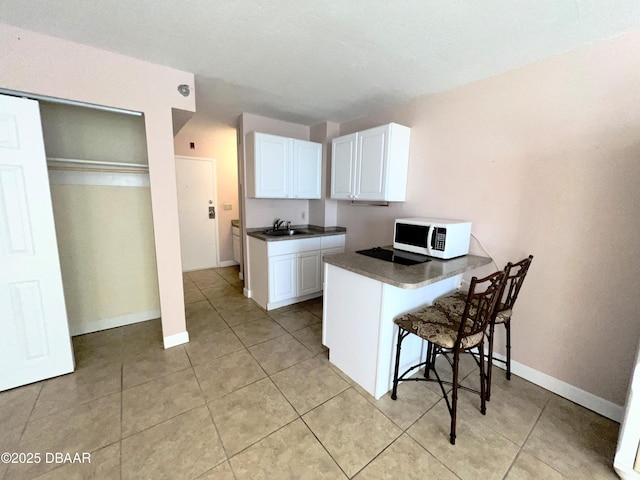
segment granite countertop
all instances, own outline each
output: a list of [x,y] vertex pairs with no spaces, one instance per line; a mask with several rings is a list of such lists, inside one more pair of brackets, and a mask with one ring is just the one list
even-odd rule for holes
[[[407,266],[370,257],[353,252],[324,256],[324,262],[384,283],[405,289],[416,289],[488,264],[492,262],[492,258],[473,255],[467,255],[448,260],[442,260],[434,258],[425,263]],[[384,247],[393,250],[392,246]]]
[[270,242],[277,241],[284,241],[298,239],[345,234],[346,228],[337,226],[331,227],[325,227],[310,225],[294,225],[290,228],[298,232],[302,232],[295,235],[276,236],[272,236],[264,234],[263,231],[268,229],[271,227],[253,228],[247,229],[247,235],[258,239]]

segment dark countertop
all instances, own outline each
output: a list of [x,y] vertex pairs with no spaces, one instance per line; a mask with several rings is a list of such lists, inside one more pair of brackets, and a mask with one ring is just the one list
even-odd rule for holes
[[261,240],[270,242],[275,241],[282,241],[318,237],[346,234],[346,228],[337,226],[331,227],[325,227],[310,225],[293,225],[291,228],[296,231],[305,233],[288,236],[272,236],[264,234],[263,231],[268,229],[271,227],[253,228],[247,229],[247,235]]
[[[467,255],[447,260],[442,260],[434,258],[429,262],[408,266],[385,261],[353,252],[324,256],[324,262],[384,283],[405,289],[417,289],[422,287],[491,263],[491,258],[473,255]],[[384,248],[394,249],[389,246]]]

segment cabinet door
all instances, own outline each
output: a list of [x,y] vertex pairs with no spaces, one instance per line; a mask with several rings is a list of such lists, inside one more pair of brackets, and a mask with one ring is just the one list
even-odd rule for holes
[[321,198],[321,186],[322,148],[322,144],[295,139],[293,139],[293,198],[313,199],[317,199]]
[[291,176],[290,153],[291,143],[289,138],[266,134],[259,133],[255,133],[255,198],[288,198],[291,192]]
[[388,126],[383,126],[363,131],[358,133],[358,145],[357,158],[355,198],[359,200],[384,200],[386,191],[387,163],[388,131]]
[[295,297],[297,289],[296,254],[289,254],[272,257],[269,257],[269,302],[272,303]]
[[352,134],[337,138],[332,141],[331,183],[331,198],[340,199],[352,199],[354,194],[355,184],[356,160],[357,134]]
[[298,254],[297,258],[298,268],[298,296],[314,293],[322,290],[320,267],[321,265],[321,251],[313,251]]

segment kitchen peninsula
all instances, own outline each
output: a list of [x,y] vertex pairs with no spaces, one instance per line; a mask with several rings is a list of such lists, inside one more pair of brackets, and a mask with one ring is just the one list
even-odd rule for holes
[[[395,351],[396,330],[393,320],[395,316],[432,302],[436,298],[459,287],[463,273],[491,263],[491,259],[487,257],[467,255],[447,260],[432,259],[428,262],[410,266],[389,262],[351,252],[324,257],[324,299],[322,343],[329,348],[329,360],[377,399],[389,391],[392,386]],[[402,350],[401,371],[411,365],[418,363],[425,353],[422,340],[416,337],[405,339]]]

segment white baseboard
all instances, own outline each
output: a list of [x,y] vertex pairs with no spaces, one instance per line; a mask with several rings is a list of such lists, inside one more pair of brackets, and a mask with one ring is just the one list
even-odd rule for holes
[[188,343],[189,341],[189,336],[187,331],[185,331],[180,333],[169,336],[163,337],[164,348],[166,349],[183,344]]
[[239,265],[239,263],[234,260],[226,260],[228,261],[223,261],[219,263],[219,267],[226,267]]
[[93,320],[89,322],[85,322],[75,323],[71,320],[69,323],[70,332],[71,336],[81,335],[122,326],[160,318],[160,309],[154,309],[120,316]]
[[[511,372],[516,375],[563,397],[573,402],[597,413],[616,422],[621,423],[624,415],[624,406],[621,406],[590,393],[511,359]],[[506,369],[505,364],[494,362],[494,366],[502,369]],[[505,356],[494,353],[494,357],[501,360],[506,360]]]
[[248,298],[252,298],[252,294],[251,290],[247,289],[248,288],[243,288],[243,292],[244,296]]

